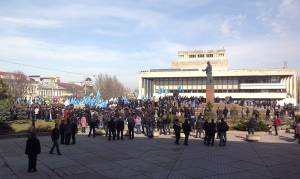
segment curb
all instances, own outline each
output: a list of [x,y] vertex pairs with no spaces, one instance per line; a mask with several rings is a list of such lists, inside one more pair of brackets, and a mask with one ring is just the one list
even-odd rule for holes
[[[28,136],[28,133],[21,133],[17,134],[12,134],[4,135],[0,135],[0,139],[4,139],[19,138],[24,138]],[[46,136],[50,135],[51,132],[37,132],[36,135],[39,136]]]

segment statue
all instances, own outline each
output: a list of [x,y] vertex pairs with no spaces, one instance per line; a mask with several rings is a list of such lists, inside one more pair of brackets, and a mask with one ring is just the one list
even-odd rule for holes
[[207,76],[207,85],[212,85],[213,83],[212,70],[212,66],[209,61],[207,63],[207,67],[201,71],[205,71]]

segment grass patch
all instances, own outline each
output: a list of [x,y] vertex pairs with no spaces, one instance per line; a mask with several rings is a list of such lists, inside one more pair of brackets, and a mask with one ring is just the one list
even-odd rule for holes
[[[0,124],[0,125],[4,125],[9,126],[10,130],[8,130],[0,132],[0,134],[7,134],[22,133],[27,132],[32,130],[32,126],[31,128],[32,123],[31,120],[14,120],[16,121],[3,122],[3,124]],[[53,121],[46,122],[43,120],[37,120],[35,124],[36,128],[35,129],[36,132],[48,132],[52,130],[55,124],[55,122]]]

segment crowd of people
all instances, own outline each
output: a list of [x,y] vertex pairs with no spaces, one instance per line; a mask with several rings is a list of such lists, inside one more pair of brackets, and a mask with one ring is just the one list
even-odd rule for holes
[[[216,111],[217,115],[215,119],[206,117],[205,114],[209,109],[205,107],[201,110],[196,111],[198,106],[202,105],[203,102],[201,98],[173,97],[160,97],[157,101],[151,100],[133,100],[125,104],[124,101],[120,101],[116,104],[111,104],[105,108],[93,108],[86,106],[83,108],[76,108],[72,105],[66,106],[61,105],[43,106],[37,106],[30,107],[33,128],[36,119],[46,115],[53,120],[57,119],[55,127],[52,131],[51,138],[54,144],[49,152],[51,155],[56,148],[57,155],[61,155],[59,148],[59,143],[65,145],[76,144],[76,135],[79,129],[81,133],[88,133],[87,137],[96,137],[96,129],[101,128],[108,141],[119,140],[124,140],[126,135],[129,140],[133,140],[136,134],[143,134],[149,138],[153,138],[155,134],[162,135],[175,135],[175,144],[179,146],[182,132],[184,135],[183,145],[189,145],[189,139],[191,132],[195,133],[195,138],[202,138],[205,146],[214,146],[215,139],[219,139],[219,146],[226,146],[227,138],[226,132],[230,129],[226,121],[230,112],[226,105],[222,108],[218,107]],[[248,134],[254,134],[256,122],[259,115],[259,111],[253,107],[250,115],[250,108],[246,107],[241,111],[245,112],[245,117],[249,117],[248,124]],[[29,172],[36,170],[35,163],[31,160],[36,160],[36,157],[40,150],[34,149],[35,153],[34,157],[29,157]],[[278,134],[277,127],[281,123],[280,116],[278,112],[282,108],[276,108],[274,122],[276,135]],[[28,141],[34,141],[32,145],[36,149],[37,144],[35,135],[32,135]],[[30,143],[26,148],[26,154],[30,155]],[[300,143],[300,123],[297,131]]]

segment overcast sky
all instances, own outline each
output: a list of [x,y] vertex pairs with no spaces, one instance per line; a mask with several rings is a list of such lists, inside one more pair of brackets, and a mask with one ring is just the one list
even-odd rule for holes
[[[42,0],[0,0],[0,71],[22,71],[29,75],[60,75],[64,81],[80,81],[86,76],[91,76],[100,73],[105,73],[117,76],[124,84],[133,89],[138,87],[138,71],[153,68],[169,68],[171,61],[175,58],[178,50],[221,48],[225,48],[229,57],[229,64],[231,69],[250,68],[282,68],[285,60],[289,67],[300,69],[300,0],[251,0],[245,1],[235,0],[119,0]],[[67,71],[79,73],[68,74],[62,71]],[[41,70],[35,67],[44,67]],[[56,71],[52,69],[60,69],[61,71]]]

